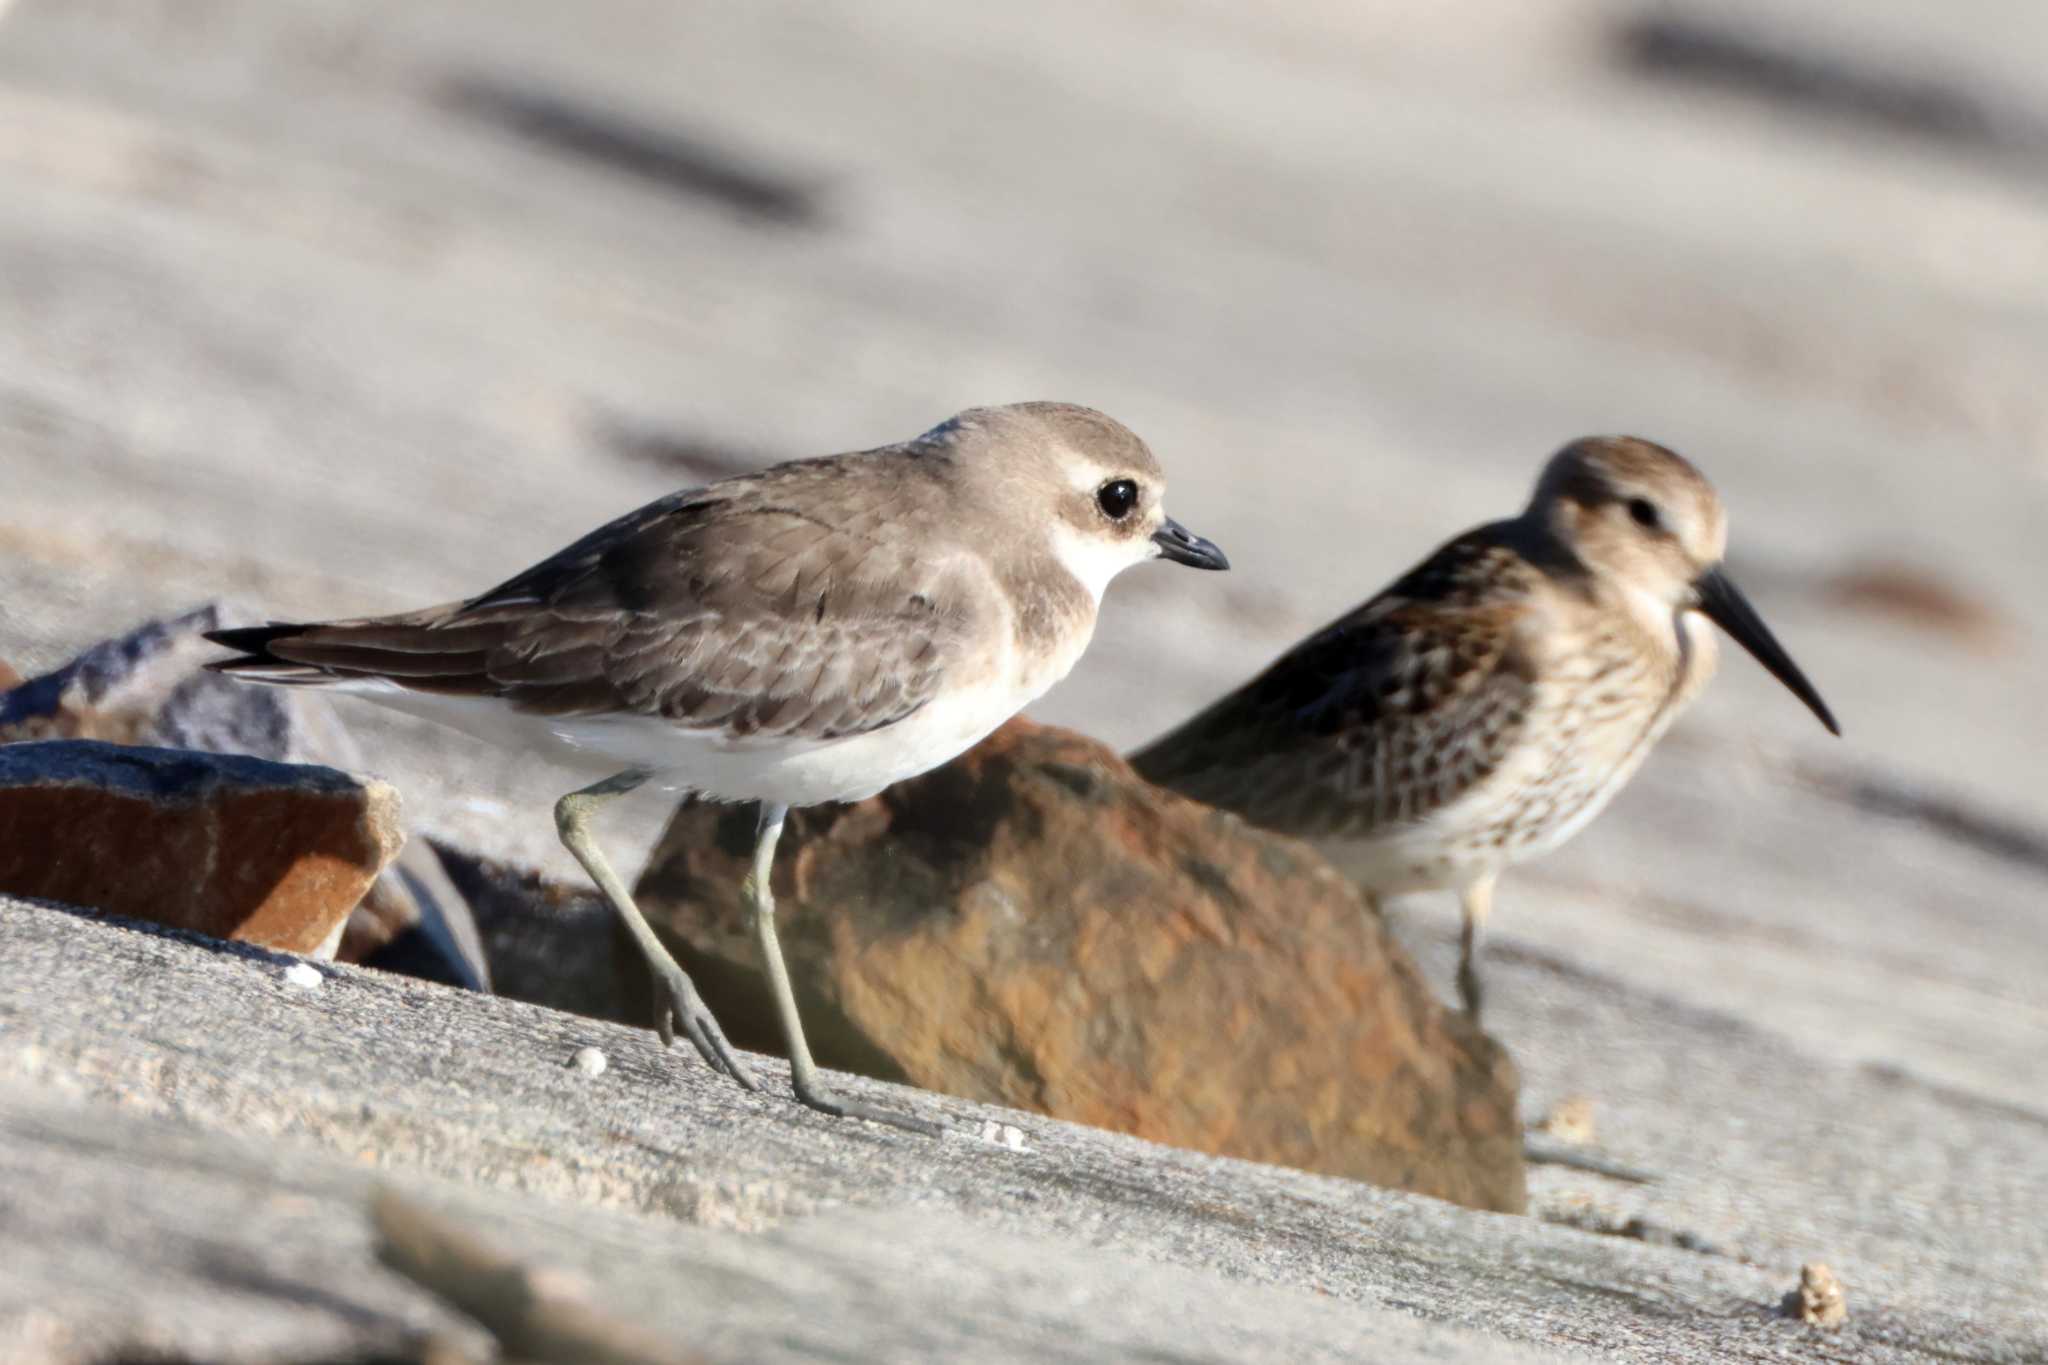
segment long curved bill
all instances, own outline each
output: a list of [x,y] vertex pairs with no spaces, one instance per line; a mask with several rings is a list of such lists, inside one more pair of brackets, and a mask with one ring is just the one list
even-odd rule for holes
[[1841,730],[1825,702],[1758,615],[1743,594],[1718,567],[1703,573],[1695,582],[1699,608],[1805,704],[1831,733],[1839,737]]

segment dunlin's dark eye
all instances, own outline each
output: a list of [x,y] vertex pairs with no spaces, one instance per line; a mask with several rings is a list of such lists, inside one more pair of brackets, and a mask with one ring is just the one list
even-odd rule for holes
[[1654,530],[1660,528],[1661,520],[1657,507],[1647,499],[1638,497],[1631,500],[1628,505],[1629,514],[1637,524],[1647,529]]
[[1120,521],[1128,515],[1137,503],[1139,494],[1138,488],[1134,481],[1127,479],[1117,479],[1102,485],[1097,494],[1098,506],[1111,520]]

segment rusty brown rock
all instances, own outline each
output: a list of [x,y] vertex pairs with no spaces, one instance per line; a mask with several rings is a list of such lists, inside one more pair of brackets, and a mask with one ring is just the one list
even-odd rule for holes
[[[1502,1048],[1434,998],[1410,960],[1348,883],[1308,848],[1144,784],[1111,750],[1077,735],[1017,720],[956,762],[860,804],[793,812],[775,868],[782,938],[815,1053],[822,1063],[1194,1148],[1348,1176],[1484,1208],[1519,1211],[1526,1203],[1515,1070]],[[738,893],[754,825],[747,808],[686,805],[673,818],[639,887],[640,904],[670,937],[734,1040],[764,1051],[781,1051]]]
[[13,688],[23,681],[22,675],[4,660],[0,660],[0,692]]
[[175,750],[121,746],[89,741],[48,741],[0,746],[0,891],[77,905],[303,954],[331,956],[348,916],[402,843],[398,796],[388,785],[324,768]]
[[[362,757],[346,727],[327,699],[304,691],[259,687],[200,669],[204,661],[221,656],[221,648],[203,639],[204,632],[256,613],[210,602],[178,615],[152,620],[86,650],[57,670],[11,686],[0,679],[0,744],[48,739],[81,739],[251,756],[278,762],[360,770]],[[433,847],[417,839],[371,887],[353,914],[337,953],[339,959],[478,990],[491,989],[490,971],[468,905],[451,884]]]

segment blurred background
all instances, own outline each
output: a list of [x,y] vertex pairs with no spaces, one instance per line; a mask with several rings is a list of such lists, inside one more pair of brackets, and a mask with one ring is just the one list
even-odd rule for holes
[[[1100,406],[1144,434],[1168,467],[1174,514],[1227,547],[1238,569],[1222,578],[1137,570],[1119,581],[1090,656],[1033,714],[1127,746],[1159,732],[1467,525],[1517,510],[1543,458],[1576,434],[1626,430],[1676,446],[1715,479],[1732,511],[1732,571],[1844,720],[1837,742],[1740,652],[1635,783],[1571,848],[1503,883],[1489,1021],[1518,1056],[1532,1113],[1566,1094],[1667,1096],[1621,1117],[1706,1160],[1733,1140],[1716,1107],[1748,1093],[1766,1116],[1772,1048],[2000,1106],[2001,1122],[2040,1126],[2048,1107],[2048,734],[2039,698],[2048,660],[2048,98],[2039,81],[2048,10],[2033,0],[1884,0],[1794,7],[1757,0],[1188,3],[654,3],[19,0],[0,10],[0,659],[30,675],[121,627],[221,595],[278,616],[396,610],[477,591],[645,498],[779,459],[896,441],[967,405],[1049,397]],[[351,711],[371,757],[430,828],[567,876],[545,809],[560,777],[397,719]],[[1452,908],[1425,902],[1400,913],[1437,983],[1446,982]],[[1896,1152],[1899,1142],[1838,1107],[1799,1122]],[[617,846],[641,848],[664,812],[649,805]],[[1617,983],[1614,1008],[1588,1006],[1586,981]]]

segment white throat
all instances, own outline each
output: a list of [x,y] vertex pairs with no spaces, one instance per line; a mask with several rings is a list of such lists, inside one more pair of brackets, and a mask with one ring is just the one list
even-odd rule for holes
[[1153,556],[1155,549],[1148,540],[1135,544],[1082,533],[1064,522],[1056,522],[1052,528],[1052,547],[1056,560],[1085,587],[1098,606],[1109,581],[1126,568]]

